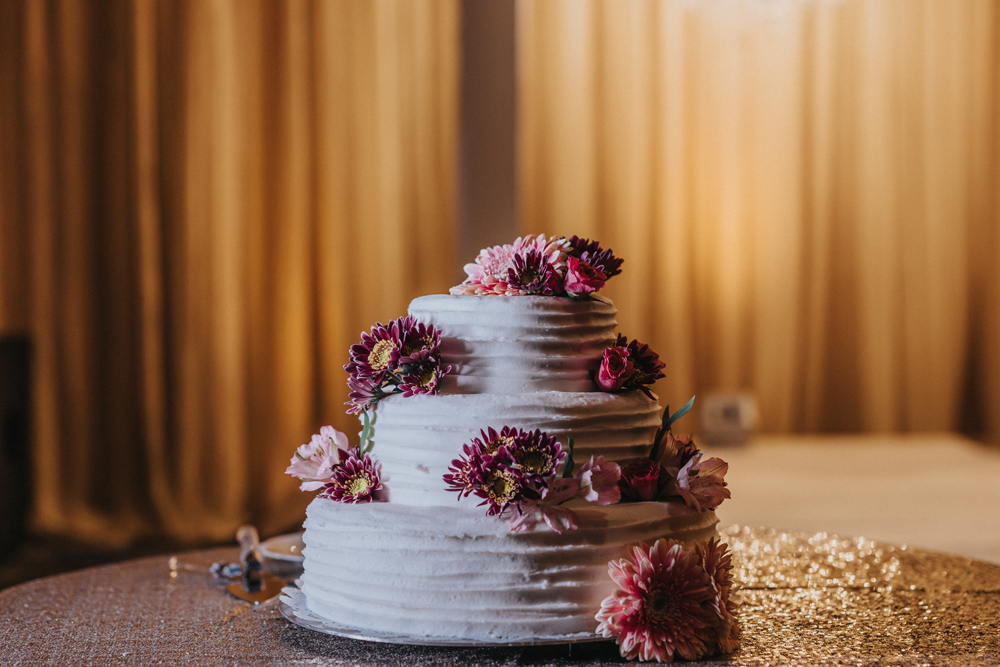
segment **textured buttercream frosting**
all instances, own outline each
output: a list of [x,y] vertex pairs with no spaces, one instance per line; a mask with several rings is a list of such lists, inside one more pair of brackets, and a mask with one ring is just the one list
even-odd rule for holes
[[444,393],[507,394],[553,391],[580,392],[594,390],[592,376],[605,348],[614,343],[617,311],[610,301],[599,297],[580,300],[563,297],[519,296],[510,297],[488,296],[429,295],[414,299],[409,306],[409,314],[422,322],[433,324],[442,331],[441,355],[443,362],[453,367],[441,385]]
[[383,480],[390,501],[415,505],[447,505],[454,502],[455,494],[446,490],[442,477],[453,460],[462,455],[462,446],[480,435],[481,429],[509,426],[528,430],[541,429],[566,444],[570,435],[575,439],[575,459],[582,464],[592,455],[603,455],[608,460],[618,461],[647,455],[660,420],[659,404],[637,391],[617,394],[594,392],[541,392],[533,394],[471,394],[392,396],[380,402],[375,412],[374,433],[374,451],[382,466]]
[[579,516],[580,529],[556,534],[543,524],[528,533],[510,533],[506,523],[488,515],[469,498],[445,507],[418,507],[395,503],[341,504],[317,497],[307,509],[302,587],[310,610],[337,623],[361,629],[404,634],[488,640],[593,633],[597,626],[594,616],[604,597],[613,593],[614,584],[608,575],[608,561],[626,557],[626,546],[670,536],[683,542],[705,541],[717,533],[714,512],[698,513],[679,502],[629,503],[600,507],[573,500],[571,505]]

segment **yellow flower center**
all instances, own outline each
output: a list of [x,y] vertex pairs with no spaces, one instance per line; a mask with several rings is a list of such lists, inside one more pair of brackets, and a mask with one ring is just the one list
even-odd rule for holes
[[503,505],[511,501],[517,493],[518,488],[512,474],[508,472],[494,472],[489,474],[486,485],[486,490],[492,501],[498,505]]
[[421,374],[419,381],[419,385],[423,388],[428,388],[432,384],[436,377],[436,370],[431,369]]
[[662,618],[668,616],[673,607],[673,598],[667,592],[660,590],[656,590],[646,600],[645,608],[647,615],[657,618]]
[[384,370],[389,366],[391,355],[396,347],[392,341],[386,340],[380,340],[373,348],[369,356],[369,364],[373,370],[378,371]]
[[371,485],[370,480],[365,476],[360,476],[353,479],[348,486],[348,490],[351,495],[357,497],[363,495],[370,489]]
[[423,338],[413,341],[408,342],[401,350],[401,356],[407,356],[423,349],[427,349],[433,346],[433,339],[428,336],[423,337]]
[[484,446],[484,450],[486,454],[495,454],[501,445],[509,449],[513,447],[514,443],[513,437],[509,436],[504,437],[499,437],[493,440],[487,441]]
[[527,285],[531,284],[535,282],[540,278],[540,274],[537,270],[528,268],[524,270],[521,274],[520,281],[522,285]]
[[520,466],[524,469],[533,473],[542,475],[551,472],[552,462],[551,458],[543,452],[538,450],[521,450],[516,453],[515,457]]

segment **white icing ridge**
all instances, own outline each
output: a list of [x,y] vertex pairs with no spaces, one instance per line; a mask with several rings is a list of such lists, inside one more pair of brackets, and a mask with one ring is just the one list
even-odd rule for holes
[[447,505],[454,502],[456,494],[447,490],[442,478],[452,461],[462,455],[462,446],[480,435],[481,430],[492,427],[498,431],[504,426],[544,431],[566,445],[571,434],[575,442],[574,459],[581,464],[592,455],[603,455],[609,462],[647,456],[660,421],[660,408],[657,402],[636,391],[619,394],[596,392],[544,392],[527,395],[472,394],[392,396],[382,400],[375,409],[374,452],[382,467],[382,481],[391,502],[415,505]]
[[441,355],[444,363],[452,365],[452,372],[444,378],[441,387],[445,393],[495,394],[518,394],[545,391],[583,392],[596,390],[592,376],[600,361],[604,349],[614,343],[617,310],[609,300],[599,297],[581,300],[558,297],[526,296],[503,297],[497,296],[429,295],[416,298],[410,304],[408,312],[422,322],[430,323],[442,330]]
[[417,507],[394,503],[342,504],[318,497],[309,505],[305,527],[305,569],[302,580],[309,610],[339,623],[361,629],[405,634],[485,640],[595,632],[597,623],[594,617],[603,599],[615,590],[608,573],[608,561],[627,557],[626,546],[671,537],[689,544],[716,536],[717,519],[711,510],[700,515],[680,502],[626,503],[603,507],[570,501],[580,520],[580,529],[558,535],[544,525],[524,533],[509,533],[507,523],[490,516],[470,498],[446,507]]

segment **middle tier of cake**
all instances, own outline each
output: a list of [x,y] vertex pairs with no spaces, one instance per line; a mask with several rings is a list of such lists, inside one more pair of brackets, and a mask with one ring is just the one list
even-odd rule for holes
[[660,421],[660,408],[657,402],[636,391],[620,394],[597,392],[540,392],[532,394],[461,394],[421,395],[409,397],[392,396],[380,402],[375,412],[374,433],[375,451],[382,467],[382,478],[390,502],[414,505],[446,505],[456,502],[456,494],[447,490],[443,478],[451,462],[462,455],[462,446],[480,435],[480,430],[508,426],[531,431],[540,429],[567,445],[569,435],[575,439],[574,458],[579,465],[594,455],[603,455],[609,462],[647,456]]

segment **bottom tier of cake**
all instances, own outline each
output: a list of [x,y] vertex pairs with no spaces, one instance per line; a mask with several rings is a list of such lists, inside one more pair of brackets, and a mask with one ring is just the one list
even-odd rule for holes
[[712,511],[699,514],[679,502],[629,503],[600,507],[572,500],[570,505],[579,515],[579,529],[558,534],[543,525],[530,532],[510,533],[506,522],[487,516],[470,497],[457,506],[409,506],[396,503],[342,504],[317,497],[307,509],[302,587],[310,611],[334,622],[354,628],[416,636],[460,638],[485,641],[594,632],[601,601],[615,589],[608,575],[608,561],[626,557],[626,546],[642,541],[652,544],[657,538],[673,538],[686,543],[706,541],[716,534],[717,519]]

